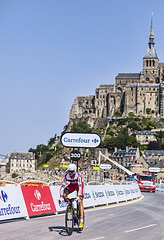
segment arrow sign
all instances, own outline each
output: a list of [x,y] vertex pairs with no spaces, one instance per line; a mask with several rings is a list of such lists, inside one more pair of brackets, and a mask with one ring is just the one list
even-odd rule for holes
[[61,142],[64,147],[81,148],[95,148],[99,146],[101,142],[101,140],[100,136],[96,133],[74,133],[68,132],[70,133],[65,133],[62,135]]

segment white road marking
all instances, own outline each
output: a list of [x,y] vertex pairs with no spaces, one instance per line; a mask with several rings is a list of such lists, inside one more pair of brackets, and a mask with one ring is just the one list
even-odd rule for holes
[[93,238],[95,239],[89,239],[91,240],[95,240],[104,239],[106,237],[101,236],[103,237]]
[[152,227],[158,225],[156,224],[152,224],[147,226],[146,226],[134,229],[125,231],[127,233],[140,230]]

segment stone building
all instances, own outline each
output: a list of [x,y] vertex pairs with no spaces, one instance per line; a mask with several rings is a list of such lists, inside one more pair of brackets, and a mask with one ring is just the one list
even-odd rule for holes
[[[132,164],[136,164],[137,162],[137,160],[140,156],[139,148],[126,147],[126,150],[117,149],[117,147],[115,150],[113,154],[113,160],[115,161],[124,167],[130,169],[130,167]],[[118,169],[118,172],[121,172],[121,169]]]
[[16,152],[9,154],[6,159],[6,172],[9,173],[25,171],[34,172],[35,170],[35,154],[31,152],[24,153],[20,152]]
[[137,131],[136,134],[136,138],[138,142],[142,145],[147,145],[151,142],[153,141],[157,141],[156,137],[157,133],[153,131]]
[[126,117],[131,112],[138,116],[146,116],[159,117],[164,118],[164,113],[163,109],[164,101],[164,63],[160,63],[155,49],[154,44],[153,20],[151,17],[151,27],[149,37],[148,48],[143,58],[143,67],[141,72],[137,73],[118,73],[115,79],[115,84],[111,85],[100,85],[100,87],[95,89],[95,95],[86,97],[76,97],[70,112],[69,127],[75,119],[85,119],[89,122],[93,127],[96,119],[100,119],[114,116],[115,112],[119,110],[123,116],[121,117]]

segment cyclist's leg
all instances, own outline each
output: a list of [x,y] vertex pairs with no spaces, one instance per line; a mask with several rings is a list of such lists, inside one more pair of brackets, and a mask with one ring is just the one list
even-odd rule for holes
[[83,220],[84,218],[84,209],[83,202],[83,198],[81,195],[80,197],[79,207],[80,211],[80,219]]

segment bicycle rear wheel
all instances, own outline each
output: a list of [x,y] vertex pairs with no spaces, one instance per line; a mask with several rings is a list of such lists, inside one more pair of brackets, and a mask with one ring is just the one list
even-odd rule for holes
[[71,235],[73,231],[74,225],[74,210],[72,206],[70,205],[68,205],[66,210],[65,219],[66,230],[69,236],[70,235]]

